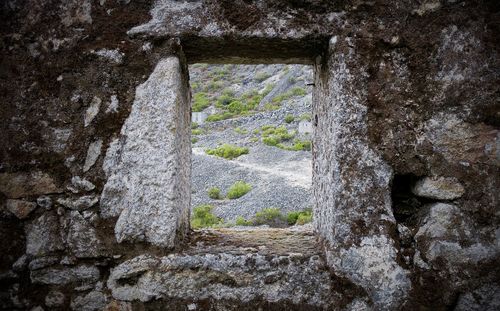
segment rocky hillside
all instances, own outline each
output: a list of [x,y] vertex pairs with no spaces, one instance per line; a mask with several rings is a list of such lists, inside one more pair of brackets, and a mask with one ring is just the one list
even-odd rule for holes
[[[190,67],[190,81],[193,92],[193,114],[192,145],[193,149],[192,178],[192,207],[207,204],[214,206],[213,213],[228,223],[234,222],[240,216],[248,220],[261,210],[269,208],[278,208],[284,216],[289,212],[302,210],[311,206],[311,125],[310,120],[312,87],[306,84],[312,82],[312,68],[308,66],[294,65],[217,65],[195,64]],[[228,189],[238,180],[247,183],[246,190],[235,194]],[[228,191],[230,197],[236,197],[247,191],[249,192],[238,198],[228,199]],[[215,151],[222,146],[226,149]],[[209,191],[212,187],[212,192],[209,197]]]

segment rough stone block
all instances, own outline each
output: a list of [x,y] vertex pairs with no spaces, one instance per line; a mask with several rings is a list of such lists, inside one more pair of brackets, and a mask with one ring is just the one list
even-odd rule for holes
[[87,195],[82,197],[74,198],[61,198],[57,200],[57,204],[58,203],[65,207],[73,210],[82,211],[87,209],[95,205],[99,200],[99,198],[94,195]]
[[52,252],[64,249],[64,246],[61,238],[59,220],[55,213],[47,212],[35,220],[30,224],[26,226],[26,253],[30,255],[39,256],[48,254]]
[[100,240],[98,239],[96,230],[89,221],[84,218],[79,212],[75,211],[70,213],[68,221],[69,222],[68,227],[67,244],[73,255],[79,258],[92,258],[102,255],[104,249]]
[[47,173],[41,172],[23,173],[0,173],[0,192],[4,193],[9,198],[21,198],[23,197],[63,192],[61,191],[63,190],[58,187],[53,179]]
[[119,216],[115,229],[115,233],[117,241],[145,241],[162,247],[173,247],[178,239],[185,236],[189,227],[190,191],[190,157],[191,153],[189,120],[190,116],[190,105],[188,95],[187,78],[177,57],[170,57],[160,61],[147,81],[138,87],[132,110],[121,131],[121,137],[111,144],[106,156],[103,167],[108,176],[101,198],[101,211],[103,216],[108,217]]
[[100,273],[97,267],[91,266],[82,265],[75,267],[67,268],[63,268],[57,267],[31,271],[31,281],[38,284],[57,285],[66,285],[72,283],[85,284],[89,284],[97,282],[100,276]]
[[71,306],[72,310],[87,311],[99,311],[104,309],[107,303],[107,298],[105,294],[100,291],[92,291],[85,295],[75,297],[71,302]]
[[23,219],[27,218],[30,213],[36,208],[36,203],[22,200],[15,200],[11,199],[6,201],[6,208],[19,219]]
[[451,200],[459,198],[463,195],[465,191],[463,187],[456,178],[450,177],[441,177],[437,176],[435,177],[426,177],[418,181],[413,188],[412,191],[417,196],[440,200]]

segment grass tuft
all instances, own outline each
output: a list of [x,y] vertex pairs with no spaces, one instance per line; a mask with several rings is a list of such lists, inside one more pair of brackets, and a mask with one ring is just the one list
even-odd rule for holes
[[209,155],[213,155],[227,159],[231,160],[240,156],[240,155],[247,154],[249,153],[249,149],[245,147],[240,147],[233,145],[228,144],[224,144],[214,149],[206,149],[205,152]]
[[195,229],[210,227],[215,227],[213,226],[219,225],[223,223],[222,219],[215,216],[212,212],[214,206],[208,205],[199,205],[193,209],[193,215],[191,219],[191,227]]
[[227,197],[230,199],[236,199],[241,197],[246,194],[252,189],[251,185],[246,183],[243,181],[237,181],[230,187],[227,193]]

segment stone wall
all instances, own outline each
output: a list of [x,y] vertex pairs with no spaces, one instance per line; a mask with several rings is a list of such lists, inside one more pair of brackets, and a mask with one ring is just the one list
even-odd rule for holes
[[[171,247],[180,247],[188,231],[187,220],[189,165],[189,119],[186,62],[259,62],[315,63],[316,72],[314,98],[314,159],[315,227],[320,238],[333,286],[348,288],[331,296],[334,302],[303,296],[290,301],[302,284],[316,284],[304,273],[291,273],[304,267],[316,271],[322,280],[329,278],[322,268],[308,262],[290,266],[280,262],[277,269],[297,277],[282,295],[264,297],[255,289],[252,303],[273,309],[308,309],[307,301],[334,309],[423,309],[494,310],[500,305],[499,240],[499,86],[499,7],[492,1],[410,1],[398,2],[238,0],[170,1],[13,0],[1,3],[0,121],[0,235],[5,244],[0,262],[0,306],[6,309],[58,309],[93,310],[160,309],[163,302],[181,310],[193,304],[191,295],[160,287],[161,299],[155,303],[129,302],[112,292],[113,286],[144,291],[144,283],[134,287],[133,281],[162,285],[161,279],[176,271],[193,278],[193,268],[220,266],[211,256],[171,255]],[[236,309],[249,303],[211,294],[201,309]],[[253,260],[231,255],[240,271],[250,271]],[[256,280],[266,280],[274,259],[261,257],[262,274]],[[240,293],[238,285],[216,276],[216,281],[233,289],[227,293]],[[115,284],[109,275],[126,274],[128,283]],[[152,168],[157,159],[167,165],[153,174]],[[135,275],[130,266],[139,261],[142,271]],[[155,270],[166,265],[174,270],[165,273]],[[181,281],[193,294],[201,290]],[[165,153],[165,158],[155,158],[157,151]],[[215,276],[208,272],[204,276],[208,281]]]
[[[378,309],[396,305],[413,308],[417,305],[463,309],[494,309],[498,307],[499,269],[494,267],[499,258],[499,233],[498,194],[494,189],[499,185],[498,150],[498,114],[493,112],[498,105],[498,70],[498,47],[492,37],[497,29],[491,25],[488,15],[475,6],[466,7],[470,13],[461,16],[459,8],[436,3],[434,9],[424,6],[409,14],[404,25],[376,21],[378,32],[368,21],[362,26],[335,36],[330,40],[328,56],[316,59],[316,86],[313,117],[316,121],[313,155],[314,171],[314,194],[316,201],[315,226],[324,240],[328,262],[336,272],[347,277],[367,290]],[[437,22],[433,21],[441,10],[452,10]],[[406,13],[395,8],[393,12]]]

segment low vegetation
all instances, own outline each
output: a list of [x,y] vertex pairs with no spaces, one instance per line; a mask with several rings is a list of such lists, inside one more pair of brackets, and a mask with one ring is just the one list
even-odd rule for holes
[[213,114],[208,116],[206,120],[208,122],[215,122],[224,120],[232,118],[236,115],[235,114],[230,112],[221,112],[223,113],[219,113]]
[[224,144],[214,149],[206,149],[205,152],[209,155],[213,155],[227,159],[231,160],[240,156],[240,155],[247,154],[249,153],[249,149],[245,147],[239,147],[234,145],[228,144]]
[[294,116],[289,114],[290,115],[286,115],[284,121],[289,124],[290,123],[291,123],[295,120]]
[[215,228],[237,226],[254,226],[267,225],[273,227],[280,227],[306,224],[312,222],[312,209],[308,208],[301,211],[295,211],[287,213],[286,215],[282,214],[279,208],[266,208],[256,213],[255,216],[248,220],[241,216],[237,217],[234,223],[225,223],[223,219],[216,217],[212,212],[214,207],[211,205],[199,205],[193,209],[193,215],[191,219],[191,227],[195,229],[204,228]]
[[192,129],[191,132],[192,135],[201,135],[205,132],[202,129],[198,128],[194,129]]
[[239,134],[244,135],[248,134],[248,130],[247,129],[243,129],[240,127],[238,127],[234,129],[235,132]]
[[288,225],[303,225],[312,221],[312,209],[308,208],[301,211],[297,211],[289,212],[285,217],[278,208],[266,208],[258,212],[257,212],[253,218],[248,220],[239,215],[236,219],[235,225],[240,226],[247,226],[268,225],[272,227],[280,227]]
[[312,221],[312,210],[311,208],[307,208],[302,211],[297,211],[289,212],[287,215],[287,222],[289,225],[293,225],[297,224],[299,225],[303,225]]
[[236,219],[235,224],[237,226],[250,226],[254,224],[251,221],[247,220],[243,217],[242,216],[238,216]]
[[214,227],[223,223],[223,220],[215,216],[212,212],[214,206],[208,205],[199,205],[193,209],[193,214],[191,220],[191,227],[195,229],[210,227]]
[[219,188],[217,187],[213,187],[209,189],[208,190],[208,196],[212,199],[219,200],[223,198],[221,195],[221,192]]
[[269,125],[261,127],[261,132],[262,142],[267,145],[277,147],[281,149],[292,151],[300,151],[302,150],[307,151],[311,150],[311,142],[308,140],[303,140],[296,138],[296,131],[288,131],[285,126],[276,127]]
[[307,121],[311,121],[311,114],[309,113],[305,113],[300,116],[300,120]]
[[266,208],[256,213],[252,221],[255,225],[262,225],[266,224],[272,226],[279,226],[283,224],[285,219],[281,212],[280,212],[279,208]]
[[307,93],[304,88],[299,87],[295,87],[287,92],[281,94],[273,98],[272,101],[274,103],[280,103],[285,100],[289,99],[295,96],[303,96],[307,94]]
[[192,111],[195,112],[199,112],[210,106],[210,101],[206,93],[202,92],[198,92],[200,93],[195,93],[193,97]]
[[255,81],[260,82],[262,82],[270,77],[270,74],[269,74],[265,72],[258,72],[255,76],[255,78],[254,76]]
[[252,188],[253,187],[249,184],[242,181],[237,181],[230,187],[227,193],[227,197],[230,199],[236,199],[241,197],[249,192]]

